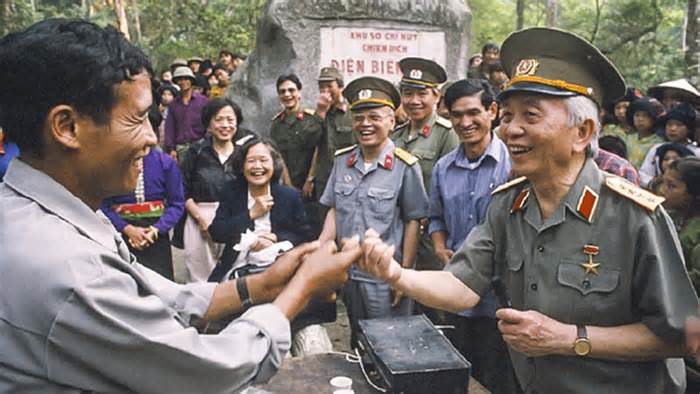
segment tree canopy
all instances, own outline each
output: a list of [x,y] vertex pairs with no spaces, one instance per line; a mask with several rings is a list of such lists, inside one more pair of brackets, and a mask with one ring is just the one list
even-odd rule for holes
[[[551,25],[572,31],[595,43],[618,67],[630,85],[645,88],[662,81],[684,77],[696,77],[699,70],[690,68],[686,63],[683,41],[686,33],[686,13],[691,0],[466,0],[472,11],[472,38],[470,51],[476,54],[484,43],[491,41],[500,43],[517,27],[519,2],[522,7],[521,19],[524,27]],[[4,0],[0,0],[0,34],[5,34],[47,17],[82,17],[102,24],[126,25],[132,41],[141,46],[151,57],[157,68],[164,68],[173,58],[195,56],[216,57],[220,48],[247,54],[254,47],[256,27],[265,5],[266,0]],[[123,20],[118,19],[121,8]]]

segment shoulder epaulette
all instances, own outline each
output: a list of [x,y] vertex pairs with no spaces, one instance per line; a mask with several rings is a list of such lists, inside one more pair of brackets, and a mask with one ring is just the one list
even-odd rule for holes
[[313,115],[315,114],[315,110],[311,109],[307,109],[309,108],[305,109],[304,108],[303,112],[309,115]]
[[409,125],[410,123],[410,121],[407,121],[403,123],[395,126],[394,131],[397,131]]
[[398,148],[398,147],[394,149],[394,154],[400,159],[410,166],[412,166],[418,162],[418,158],[409,152],[403,149],[404,148]]
[[615,176],[607,176],[605,182],[606,186],[618,194],[629,199],[648,210],[650,212],[654,212],[656,209],[665,199],[641,188],[623,178]]
[[274,120],[280,117],[280,116],[284,114],[284,111],[281,111],[272,118]]
[[523,176],[510,181],[503,184],[499,186],[495,189],[493,191],[491,194],[494,195],[498,193],[506,190],[527,180],[527,178]]
[[339,156],[348,152],[349,152],[357,147],[357,144],[336,150],[334,154],[335,156]]
[[452,123],[447,119],[444,118],[440,116],[437,116],[435,123],[436,123],[448,129],[452,129],[453,127]]

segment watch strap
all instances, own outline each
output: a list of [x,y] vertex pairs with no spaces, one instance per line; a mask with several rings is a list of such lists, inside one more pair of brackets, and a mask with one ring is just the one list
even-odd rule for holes
[[588,339],[588,337],[587,330],[585,325],[577,325],[577,339],[582,338]]
[[252,306],[252,301],[250,298],[249,292],[247,284],[246,277],[244,276],[236,279],[236,288],[238,292],[239,297],[241,301],[241,311],[245,311]]

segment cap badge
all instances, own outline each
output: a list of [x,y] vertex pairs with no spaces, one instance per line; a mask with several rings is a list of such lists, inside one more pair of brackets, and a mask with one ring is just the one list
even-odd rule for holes
[[359,99],[364,100],[368,99],[372,97],[372,91],[369,89],[362,89],[364,90],[360,90],[358,94]]
[[522,59],[517,66],[515,72],[515,76],[528,75],[534,75],[536,72],[540,64],[536,59]]
[[423,75],[423,73],[421,70],[417,69],[412,69],[409,73],[409,77],[412,79],[421,79]]

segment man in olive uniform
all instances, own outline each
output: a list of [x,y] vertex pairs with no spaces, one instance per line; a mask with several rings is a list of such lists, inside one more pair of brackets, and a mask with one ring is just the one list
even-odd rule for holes
[[[453,150],[459,145],[459,139],[452,129],[452,125],[450,121],[439,116],[436,111],[441,94],[438,86],[447,80],[445,71],[439,64],[427,59],[410,57],[402,59],[398,64],[403,74],[400,84],[401,102],[403,108],[409,116],[409,122],[397,128],[391,137],[397,147],[406,149],[418,158],[422,172],[425,189],[429,193],[431,174],[434,166],[441,157]],[[435,254],[430,237],[427,231],[427,223],[423,223],[416,265],[416,269],[442,269],[442,264]]]
[[[281,75],[276,82],[279,100],[284,109],[273,118],[270,130],[270,136],[277,146],[284,160],[293,186],[301,191],[312,170],[312,163],[315,149],[321,136],[322,126],[322,120],[310,109],[301,110],[301,95],[302,83],[295,74]],[[312,214],[315,210],[313,200],[305,195],[305,209],[310,216],[314,233],[318,235],[320,220]]]
[[[336,67],[323,67],[320,72],[318,79],[319,96],[317,102],[316,114],[323,120],[322,136],[317,147],[316,161],[312,167],[313,174],[307,181],[312,189],[319,197],[323,192],[333,165],[335,151],[353,145],[355,141],[352,132],[352,121],[348,103],[342,94],[344,83],[343,77]],[[327,212],[327,208],[321,207],[321,217],[324,218]]]
[[[379,232],[386,241],[395,247],[394,257],[403,267],[410,268],[414,265],[420,220],[427,216],[428,202],[416,157],[400,148],[396,148],[388,135],[394,127],[394,110],[399,104],[399,94],[390,82],[374,77],[362,77],[350,83],[342,94],[349,100],[353,119],[353,131],[360,145],[342,149],[337,152],[333,168],[320,202],[329,208],[320,238],[322,242],[330,240],[340,240],[357,234],[361,236],[370,228]],[[353,267],[350,272],[350,280],[343,290],[343,299],[346,305],[351,325],[352,345],[356,344],[357,323],[361,319],[384,317],[397,314],[406,315],[411,313],[411,302],[407,299],[401,300],[401,294],[396,292],[392,295],[388,284],[373,278]]]
[[599,106],[625,94],[624,80],[607,58],[585,40],[568,32],[545,28],[534,28],[512,33],[503,44],[501,57],[511,79],[499,97],[502,103],[502,135],[510,153],[514,173],[524,176],[501,186],[495,192],[484,223],[475,227],[443,271],[406,271],[390,258],[390,248],[372,233],[365,236],[362,267],[418,301],[436,307],[455,311],[474,306],[491,286],[494,275],[501,276],[503,307],[497,311],[498,327],[508,347],[520,385],[526,393],[684,393],[685,384],[684,355],[683,326],[686,317],[694,313],[698,302],[686,271],[674,226],[660,203],[664,200],[618,177],[599,170],[592,159],[596,149],[594,142],[599,129]]

